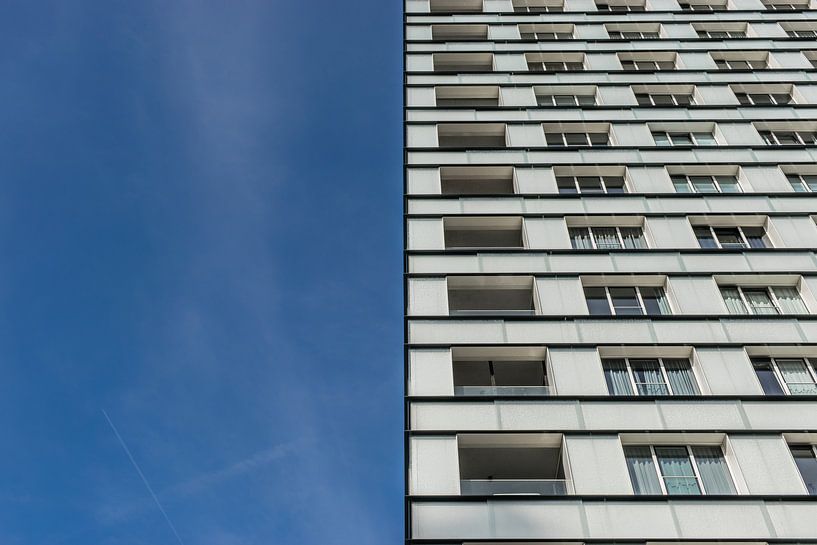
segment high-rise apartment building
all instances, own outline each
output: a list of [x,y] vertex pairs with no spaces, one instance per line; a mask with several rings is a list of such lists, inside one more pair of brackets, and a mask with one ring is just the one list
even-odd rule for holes
[[549,543],[817,543],[817,56],[816,0],[405,0],[406,542],[434,545]]

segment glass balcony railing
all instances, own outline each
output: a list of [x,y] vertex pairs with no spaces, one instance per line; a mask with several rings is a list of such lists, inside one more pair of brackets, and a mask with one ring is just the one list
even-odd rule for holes
[[550,387],[546,386],[455,386],[454,390],[456,396],[504,396],[551,395]]
[[567,480],[535,479],[494,479],[490,480],[474,479],[460,480],[461,495],[568,495],[568,484]]
[[469,309],[450,309],[450,316],[534,316],[537,312],[532,309],[499,309],[491,310]]

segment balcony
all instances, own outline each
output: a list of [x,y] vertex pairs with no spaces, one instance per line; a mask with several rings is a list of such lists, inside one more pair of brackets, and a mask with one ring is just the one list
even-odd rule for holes
[[447,195],[514,195],[514,174],[513,167],[443,167],[440,169],[441,193]]
[[520,396],[551,395],[545,361],[545,349],[540,347],[456,347],[452,349],[454,392],[456,396]]
[[450,249],[458,248],[465,249],[504,248],[524,248],[523,237],[522,218],[516,217],[504,217],[464,218],[455,217],[444,219],[445,248]]
[[506,148],[505,124],[443,124],[438,126],[438,143],[440,148],[490,149],[495,148]]
[[466,434],[458,436],[459,449],[460,489],[462,495],[566,495],[571,493],[570,483],[564,477],[560,434]]
[[449,315],[454,316],[490,316],[494,315],[507,316],[532,316],[536,314],[536,310],[534,302],[533,279],[529,277],[500,276],[484,277],[448,277],[448,297]]

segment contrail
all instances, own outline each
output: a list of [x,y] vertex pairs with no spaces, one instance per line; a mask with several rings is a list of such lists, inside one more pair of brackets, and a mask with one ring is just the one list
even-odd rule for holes
[[141,470],[123,439],[106,411],[102,409],[103,414],[119,442],[152,498],[165,520],[180,545],[184,545],[183,541],[176,529],[145,476]]

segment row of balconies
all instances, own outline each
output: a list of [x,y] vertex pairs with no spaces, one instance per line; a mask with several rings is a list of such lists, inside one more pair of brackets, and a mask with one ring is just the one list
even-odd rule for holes
[[[803,105],[817,104],[817,86],[785,83],[768,83],[717,85],[699,85],[684,83],[644,83],[627,85],[546,85],[505,87],[494,85],[471,85],[423,87],[410,87],[407,93],[408,108],[482,109],[487,108],[557,108],[564,109],[602,107],[612,110],[617,107],[624,112],[608,111],[606,120],[628,120],[643,119],[646,113],[632,108],[661,108],[662,120],[671,115],[693,117],[698,106],[718,106],[725,107]],[[549,114],[528,110],[531,119]],[[419,120],[421,115],[430,116],[411,111],[409,120]],[[561,115],[572,118],[571,113],[560,110]],[[787,117],[799,115],[796,111],[791,111]],[[710,111],[708,119],[717,114]],[[753,111],[745,111],[749,116]]]
[[704,12],[740,10],[752,10],[789,11],[810,9],[814,7],[811,0],[406,0],[406,13],[509,13],[528,14],[593,11],[604,13],[627,12],[665,11]]
[[[817,50],[795,51],[776,50],[772,52],[761,50],[726,50],[712,51],[708,49],[701,51],[642,51],[585,53],[581,51],[572,52],[545,52],[511,53],[472,52],[409,53],[406,58],[406,72],[426,72],[459,74],[466,73],[507,72],[557,73],[576,73],[585,71],[622,72],[644,72],[690,70],[696,71],[767,70],[813,70],[817,61]],[[565,50],[564,44],[559,44],[559,51]]]
[[456,42],[465,41],[500,41],[504,42],[516,40],[535,41],[594,40],[645,40],[668,39],[676,40],[691,39],[734,39],[753,38],[768,39],[817,37],[817,22],[805,20],[772,22],[774,21],[747,21],[662,22],[652,21],[635,22],[585,23],[576,24],[569,22],[500,24],[475,23],[436,23],[429,25],[408,25],[407,30],[407,40],[427,40]]
[[[783,164],[772,166],[746,166],[723,164],[670,164],[660,167],[577,165],[561,165],[550,168],[501,166],[448,166],[437,168],[409,168],[407,175],[407,187],[409,195],[437,195],[492,196],[535,194],[580,194],[590,196],[620,195],[628,193],[661,195],[690,194],[783,193],[787,192],[810,193],[817,191],[817,166],[806,164]],[[472,210],[487,213],[501,213],[509,209],[495,199]],[[688,203],[683,211],[717,213],[717,208],[704,208]],[[754,210],[732,202],[724,212],[739,213]],[[660,209],[668,211],[682,211],[666,204]],[[616,212],[627,213],[618,205],[610,204]],[[596,207],[585,211],[599,212],[605,209]],[[804,155],[803,159],[808,160],[811,155]],[[714,200],[710,206],[717,206]]]
[[[606,470],[616,477],[622,476],[626,470],[629,483],[619,482],[620,493],[651,496],[699,496],[708,495],[725,496],[751,493],[756,467],[746,467],[742,461],[752,459],[753,455],[775,453],[778,466],[772,472],[783,479],[778,493],[817,495],[817,445],[817,438],[812,433],[803,438],[792,434],[788,438],[761,436],[753,443],[749,435],[736,440],[721,433],[704,434],[693,439],[674,436],[628,434],[599,441],[609,458],[603,462]],[[457,460],[440,460],[442,467],[456,465],[458,474],[458,487],[444,488],[452,479],[450,475],[441,483],[424,483],[421,477],[412,483],[414,494],[438,491],[452,495],[486,495],[559,496],[577,494],[592,494],[579,474],[586,460],[576,452],[575,462],[571,464],[570,448],[563,435],[552,433],[519,433],[513,434],[464,433],[446,439],[456,450]],[[415,437],[412,446],[419,455],[427,444],[421,437]],[[581,491],[573,487],[574,481],[582,481]],[[597,486],[596,491],[604,490],[607,486]],[[429,460],[420,460],[426,466]]]
[[657,121],[644,123],[571,122],[552,122],[532,124],[480,123],[443,123],[427,125],[408,125],[406,146],[410,148],[433,148],[463,150],[492,150],[514,148],[542,148],[553,149],[585,147],[672,147],[689,148],[727,146],[761,147],[766,146],[817,146],[817,121],[776,121],[744,123],[695,121]]
[[408,283],[408,316],[488,317],[549,316],[615,316],[619,317],[684,315],[699,316],[757,315],[762,316],[792,315],[799,316],[817,313],[817,301],[812,290],[817,287],[817,277],[782,274],[719,274],[708,276],[680,276],[619,274],[535,277],[526,275],[454,276],[439,278],[409,278]]
[[817,247],[817,228],[812,217],[774,216],[732,214],[734,215],[691,215],[686,217],[600,216],[576,216],[543,218],[496,216],[407,219],[408,250],[441,250],[445,249],[468,250],[521,249],[627,250],[674,249],[737,250],[778,248],[808,249]]
[[409,356],[408,395],[429,397],[558,396],[670,397],[683,396],[817,396],[817,348],[813,346],[750,346],[722,348],[697,348],[686,346],[602,346],[580,349],[548,348],[541,346],[458,346],[447,349],[412,349]]

